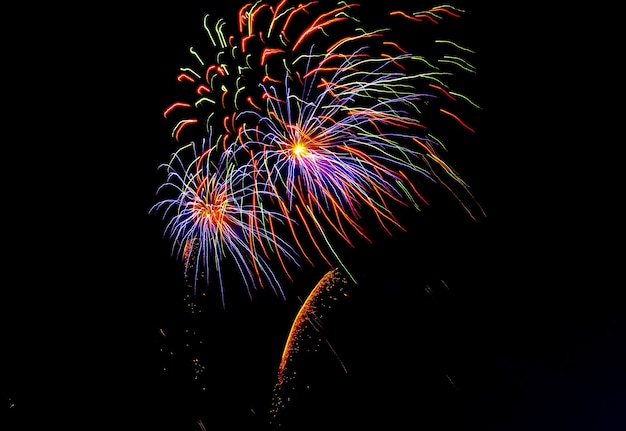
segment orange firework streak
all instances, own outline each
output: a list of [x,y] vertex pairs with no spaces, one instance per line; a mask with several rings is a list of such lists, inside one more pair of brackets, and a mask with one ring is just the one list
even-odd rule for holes
[[[301,333],[304,329],[304,324],[312,319],[317,320],[321,317],[317,315],[318,309],[318,305],[316,301],[322,293],[327,293],[340,282],[342,286],[347,284],[347,280],[342,274],[339,268],[335,268],[324,275],[309,294],[299,310],[292,324],[282,355],[278,372],[277,387],[281,386],[284,381],[284,373],[291,353],[298,348],[297,342]],[[339,292],[346,296],[347,294],[343,291],[343,287],[339,287]]]

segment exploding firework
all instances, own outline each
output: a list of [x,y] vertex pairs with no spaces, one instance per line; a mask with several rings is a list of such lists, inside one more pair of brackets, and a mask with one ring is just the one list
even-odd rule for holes
[[[264,193],[256,190],[256,184],[242,177],[245,173],[229,160],[236,155],[226,152],[220,152],[215,161],[215,147],[205,147],[210,140],[203,140],[200,145],[190,144],[182,147],[174,153],[170,161],[162,166],[167,172],[167,178],[158,191],[166,195],[168,189],[172,191],[170,198],[164,198],[152,207],[151,211],[161,211],[164,217],[169,219],[165,229],[172,241],[173,253],[184,262],[185,274],[195,288],[198,280],[208,280],[212,275],[211,271],[215,271],[223,297],[223,269],[230,264],[237,268],[250,294],[258,286],[268,285],[282,296],[280,284],[276,278],[270,260],[275,259],[282,266],[295,261],[295,253],[290,245],[275,235],[274,226],[286,220],[283,214],[274,213],[259,206],[256,199],[264,197]],[[188,153],[192,162],[186,162]]]
[[[358,15],[359,5],[340,2],[330,7],[316,1],[295,5],[283,0],[273,5],[260,1],[241,7],[232,27],[224,18],[213,21],[206,15],[203,24],[210,42],[209,57],[192,47],[193,66],[182,68],[178,78],[188,97],[169,106],[163,115],[174,122],[171,137],[185,148],[203,147],[196,151],[175,151],[164,188],[175,190],[178,196],[161,200],[154,208],[166,207],[167,229],[190,278],[210,280],[215,273],[223,292],[221,265],[228,259],[235,262],[249,291],[267,284],[282,294],[280,272],[290,278],[290,269],[305,263],[315,265],[319,257],[329,267],[339,266],[352,278],[343,260],[339,244],[354,248],[356,238],[369,241],[370,220],[387,232],[405,229],[394,213],[401,207],[421,208],[427,201],[417,184],[423,180],[447,187],[472,216],[465,198],[474,201],[467,185],[443,157],[445,147],[428,122],[435,114],[452,120],[463,128],[473,131],[451,108],[456,104],[478,107],[448,83],[457,72],[475,73],[472,65],[462,57],[472,51],[448,40],[434,40],[443,53],[418,53],[394,40],[393,26],[368,28]],[[446,18],[457,18],[464,12],[447,4],[418,12],[391,11],[385,17],[396,25],[433,25]]]
[[[267,107],[263,114],[249,113],[255,128],[244,128],[241,135],[247,148],[255,148],[249,165],[253,176],[265,187],[283,198],[280,209],[285,216],[293,213],[306,237],[329,265],[343,264],[335,250],[328,231],[352,246],[352,233],[369,240],[361,222],[365,211],[369,211],[380,226],[390,233],[392,228],[403,229],[392,210],[398,206],[412,206],[418,209],[425,201],[411,180],[417,175],[436,182],[433,163],[449,172],[454,172],[436,154],[436,141],[425,133],[419,118],[418,106],[435,97],[431,94],[414,92],[415,80],[437,80],[437,71],[410,75],[397,68],[400,63],[420,60],[414,56],[400,53],[393,57],[371,57],[362,46],[347,55],[337,55],[333,50],[318,58],[314,53],[303,57],[308,65],[300,94],[293,94],[288,74],[280,86],[272,85],[266,89]],[[328,79],[319,76],[322,70],[334,70]],[[294,238],[304,256],[308,253],[302,246],[302,239]],[[327,254],[337,258],[331,262]]]

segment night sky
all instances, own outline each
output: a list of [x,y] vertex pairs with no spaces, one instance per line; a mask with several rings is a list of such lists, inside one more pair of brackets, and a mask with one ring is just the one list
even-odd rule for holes
[[[612,173],[602,168],[610,158],[602,132],[609,121],[600,114],[597,86],[585,72],[596,52],[587,32],[549,31],[553,22],[570,23],[583,18],[524,5],[493,8],[464,1],[453,4],[467,11],[458,23],[454,39],[473,48],[477,73],[466,85],[483,109],[469,114],[476,132],[449,131],[447,159],[461,174],[487,215],[472,219],[446,191],[427,187],[431,204],[419,212],[398,212],[408,231],[389,235],[372,230],[372,245],[360,241],[345,257],[359,284],[346,286],[347,296],[325,306],[320,326],[307,325],[289,367],[293,386],[274,426],[270,413],[279,364],[288,333],[302,302],[329,269],[321,265],[298,272],[284,299],[267,290],[254,291],[251,299],[234,275],[229,275],[224,308],[215,289],[195,299],[163,234],[163,221],[149,213],[161,178],[156,168],[174,149],[163,111],[177,96],[176,76],[190,45],[202,45],[204,13],[231,18],[238,5],[222,7],[207,2],[175,1],[129,11],[125,5],[79,10],[12,11],[20,26],[5,36],[5,154],[5,281],[2,291],[2,421],[1,430],[80,429],[191,431],[214,430],[400,429],[474,431],[614,431],[626,429],[626,349],[626,305],[620,296],[619,232],[611,195]],[[398,8],[411,9],[414,2],[397,1]]]

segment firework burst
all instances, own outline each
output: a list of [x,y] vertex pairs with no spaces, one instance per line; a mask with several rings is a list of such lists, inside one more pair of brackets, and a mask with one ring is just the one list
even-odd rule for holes
[[[188,98],[171,104],[163,114],[174,123],[171,137],[184,147],[174,153],[163,188],[175,190],[178,196],[161,200],[154,209],[163,208],[175,253],[184,260],[190,278],[210,280],[209,273],[215,273],[223,290],[221,263],[229,259],[235,262],[249,290],[268,284],[281,293],[278,271],[289,275],[291,264],[314,263],[318,256],[330,267],[340,266],[349,275],[336,241],[355,247],[355,237],[369,241],[367,221],[373,219],[385,232],[404,229],[394,212],[401,207],[419,208],[427,202],[416,182],[426,181],[439,184],[450,191],[473,217],[466,200],[474,201],[467,185],[443,157],[446,148],[427,122],[435,114],[474,132],[455,112],[455,105],[478,106],[448,83],[456,73],[475,73],[472,65],[462,57],[472,51],[448,40],[434,41],[444,54],[418,54],[394,40],[393,26],[369,28],[356,16],[359,5],[340,2],[330,7],[316,1],[295,5],[283,0],[273,4],[259,1],[240,8],[234,27],[222,18],[212,21],[205,15],[204,26],[210,42],[209,57],[191,47],[193,66],[182,68],[178,78]],[[400,25],[434,25],[446,18],[458,18],[462,11],[446,4],[418,12],[390,11],[385,19]]]
[[[206,146],[210,139],[198,144],[188,144],[175,152],[169,162],[160,166],[167,171],[167,180],[159,187],[159,193],[168,195],[155,204],[150,211],[159,212],[167,219],[166,231],[172,241],[172,252],[184,262],[185,273],[195,287],[198,280],[209,280],[215,271],[223,297],[223,268],[230,263],[237,267],[249,293],[259,286],[269,286],[279,294],[284,294],[273,270],[274,260],[287,271],[286,265],[296,261],[296,255],[292,247],[274,233],[274,227],[287,221],[286,215],[263,208],[257,200],[266,198],[268,191],[256,190],[256,183],[248,181],[244,173],[232,160],[236,155],[228,151],[218,153],[213,146]],[[191,163],[185,162],[190,157]]]

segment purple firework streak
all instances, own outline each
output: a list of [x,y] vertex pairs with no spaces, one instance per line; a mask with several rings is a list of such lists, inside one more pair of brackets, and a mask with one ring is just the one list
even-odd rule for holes
[[[367,29],[357,15],[360,5],[341,2],[329,8],[316,1],[294,5],[285,0],[272,4],[258,2],[241,7],[233,28],[221,18],[211,24],[208,14],[204,22],[210,45],[210,62],[194,48],[190,49],[194,66],[181,68],[178,79],[189,98],[171,104],[163,114],[174,121],[171,137],[181,146],[166,165],[167,179],[159,190],[160,199],[150,211],[161,211],[176,254],[183,260],[186,272],[196,286],[197,280],[218,280],[224,303],[224,288],[221,275],[225,264],[235,264],[249,292],[267,285],[282,295],[280,273],[291,279],[291,271],[321,258],[330,269],[339,266],[355,281],[342,258],[338,242],[354,247],[356,237],[369,241],[366,214],[384,231],[405,230],[393,212],[399,207],[421,208],[427,201],[415,183],[419,179],[438,184],[449,190],[473,218],[470,203],[476,204],[466,183],[442,157],[446,147],[425,122],[434,112],[473,132],[455,111],[454,106],[479,107],[448,83],[458,73],[476,73],[465,57],[473,52],[449,40],[434,40],[438,54],[433,56],[411,52],[393,39],[392,27]],[[391,11],[387,18],[400,25],[434,25],[445,19],[457,18],[464,12],[446,4],[417,12]]]

